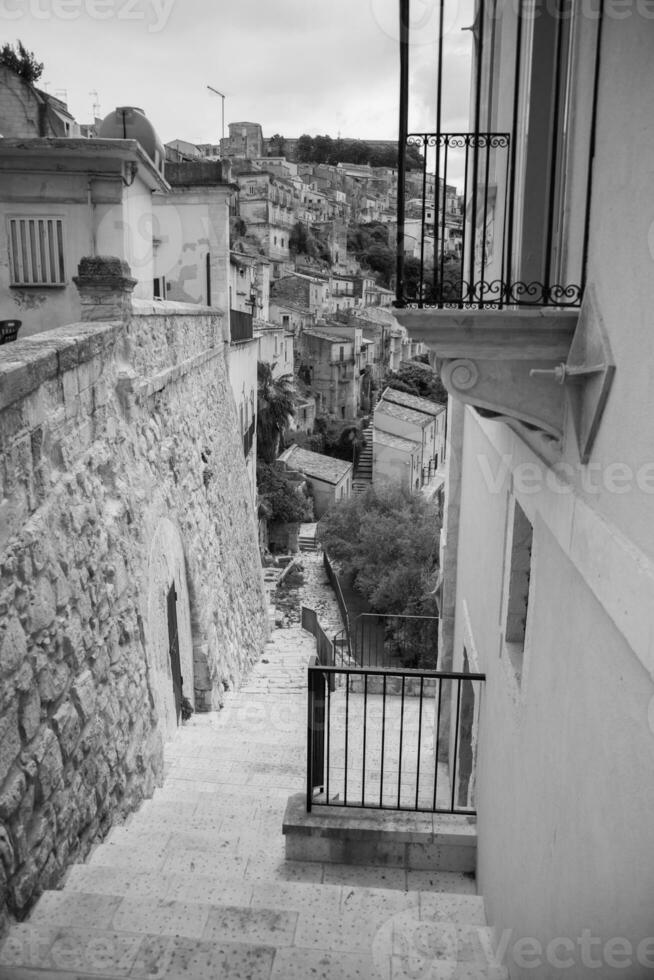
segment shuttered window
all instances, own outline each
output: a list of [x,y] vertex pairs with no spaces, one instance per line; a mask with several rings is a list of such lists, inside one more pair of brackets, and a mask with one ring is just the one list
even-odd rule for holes
[[58,217],[17,217],[8,219],[9,251],[11,286],[57,286],[65,284],[63,219]]

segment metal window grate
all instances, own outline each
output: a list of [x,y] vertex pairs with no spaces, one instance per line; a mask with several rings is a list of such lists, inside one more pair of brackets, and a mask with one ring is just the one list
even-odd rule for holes
[[38,285],[43,286],[56,286],[65,284],[65,273],[62,218],[23,218],[17,217],[8,219],[9,249],[11,285],[18,286]]

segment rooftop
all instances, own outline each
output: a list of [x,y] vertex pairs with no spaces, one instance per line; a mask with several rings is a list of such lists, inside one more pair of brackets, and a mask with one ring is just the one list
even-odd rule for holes
[[379,413],[385,415],[422,427],[425,426],[429,420],[425,413],[390,401],[380,400],[376,407],[374,414],[376,419]]
[[338,484],[352,469],[353,464],[304,449],[294,444],[282,454],[278,459],[295,469],[299,469],[308,477],[312,477],[334,485]]
[[139,175],[149,189],[169,192],[170,187],[140,143],[134,139],[127,139],[68,137],[44,138],[40,137],[26,138],[12,138],[0,138],[0,166],[4,169],[19,166],[20,170],[29,172],[32,165],[42,171],[49,169],[54,173],[86,173],[90,170],[113,173],[121,170],[123,163],[133,163],[137,166]]
[[428,399],[395,389],[389,386],[383,391],[380,401],[384,401],[394,403],[429,415],[435,417],[441,414],[445,409],[445,405],[438,404]]
[[406,453],[411,453],[420,448],[420,443],[415,440],[394,435],[375,428],[374,432],[373,445],[378,444],[393,448]]

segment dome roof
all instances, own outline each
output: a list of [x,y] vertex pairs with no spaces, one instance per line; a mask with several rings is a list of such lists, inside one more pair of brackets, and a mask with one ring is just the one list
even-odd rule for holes
[[163,145],[154,128],[141,108],[129,107],[118,107],[106,116],[100,126],[97,134],[99,138],[110,139],[130,139],[137,140],[156,166],[157,170],[163,174],[165,158],[165,153]]

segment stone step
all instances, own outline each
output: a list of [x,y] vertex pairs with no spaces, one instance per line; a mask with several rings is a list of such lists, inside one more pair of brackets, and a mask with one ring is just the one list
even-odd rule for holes
[[46,893],[41,901],[41,913],[26,923],[15,927],[0,948],[0,969],[12,968],[12,976],[19,980],[22,971],[39,970],[47,977],[78,975],[187,978],[242,977],[251,980],[302,980],[315,975],[333,978],[386,976],[398,956],[431,960],[422,966],[438,965],[438,975],[461,980],[505,980],[507,973],[494,961],[491,931],[484,925],[454,921],[446,905],[386,901],[385,895],[378,904],[352,902],[345,909],[316,905],[284,910],[269,897],[269,905],[217,905],[134,895],[118,896],[79,892],[74,894]]

